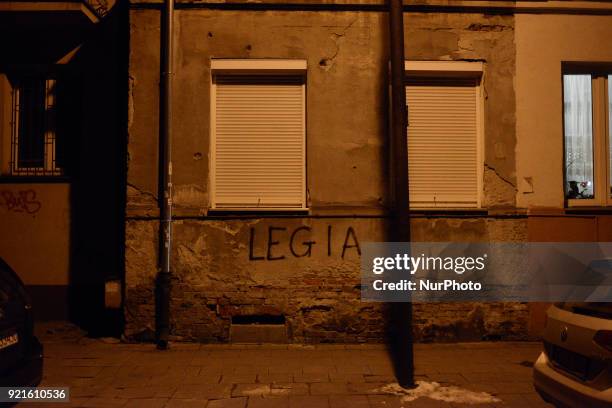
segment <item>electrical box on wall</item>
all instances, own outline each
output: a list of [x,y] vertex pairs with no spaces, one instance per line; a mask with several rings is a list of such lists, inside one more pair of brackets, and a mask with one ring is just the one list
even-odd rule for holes
[[119,309],[121,306],[121,282],[118,280],[110,280],[105,282],[105,307],[108,309]]

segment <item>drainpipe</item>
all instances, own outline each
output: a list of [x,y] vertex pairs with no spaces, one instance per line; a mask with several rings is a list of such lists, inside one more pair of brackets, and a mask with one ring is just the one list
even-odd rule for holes
[[[393,241],[398,242],[410,242],[409,191],[408,166],[407,113],[407,108],[405,88],[403,0],[389,0],[390,63],[391,67],[391,158],[392,162],[391,169],[393,181],[392,188],[394,199],[393,222]],[[405,388],[414,388],[414,373],[412,323],[412,302],[391,304],[392,314],[397,326],[396,338],[392,340],[395,344],[396,376],[399,384]]]
[[170,304],[171,264],[172,220],[172,165],[171,154],[172,132],[172,80],[174,0],[165,0],[162,16],[160,80],[160,128],[159,132],[160,142],[160,189],[163,189],[163,196],[160,200],[160,217],[159,234],[160,250],[159,263],[160,268],[157,278],[156,286],[157,298],[156,332],[157,340],[157,349],[168,349]]

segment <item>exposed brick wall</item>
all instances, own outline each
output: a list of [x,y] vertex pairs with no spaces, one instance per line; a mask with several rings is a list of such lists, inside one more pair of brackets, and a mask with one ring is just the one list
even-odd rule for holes
[[[352,228],[358,241],[381,239],[382,220],[315,220],[309,219],[287,220],[276,219],[244,221],[183,221],[175,225],[171,313],[171,332],[174,339],[213,342],[228,342],[231,317],[241,315],[283,315],[286,319],[290,341],[301,343],[336,342],[382,342],[390,331],[387,306],[380,303],[361,302],[359,262],[357,248],[346,248],[344,260],[341,256],[348,228]],[[529,311],[526,304],[510,303],[430,303],[414,305],[414,329],[417,342],[495,339],[526,339]],[[127,246],[126,335],[144,340],[151,339],[154,327],[154,287],[157,238],[156,221],[129,221]],[[522,238],[525,222],[519,220],[490,222],[463,220],[447,220],[443,232],[439,220],[421,220],[414,223],[415,234],[434,235],[430,229],[436,229],[441,238],[452,238],[461,233],[463,223],[482,239],[498,234],[499,230],[516,231],[514,238]],[[295,247],[305,241],[315,241],[310,257],[294,257],[288,247],[290,232],[301,226],[309,226],[310,232],[294,242]],[[272,238],[275,243],[270,249],[272,257],[285,257],[279,260],[250,259],[267,253],[269,243],[266,234],[271,226],[287,229]],[[326,240],[329,225],[333,227],[329,256]]]

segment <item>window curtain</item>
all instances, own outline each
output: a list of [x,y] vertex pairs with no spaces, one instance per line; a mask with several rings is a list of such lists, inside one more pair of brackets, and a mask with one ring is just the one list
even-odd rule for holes
[[607,81],[608,85],[608,123],[609,127],[608,136],[609,153],[608,157],[609,165],[609,178],[608,192],[609,196],[612,196],[612,75],[608,75]]
[[593,198],[594,185],[593,170],[593,149],[591,75],[564,75],[563,79],[564,91],[564,126],[565,148],[566,188],[566,194],[568,198],[575,199]]

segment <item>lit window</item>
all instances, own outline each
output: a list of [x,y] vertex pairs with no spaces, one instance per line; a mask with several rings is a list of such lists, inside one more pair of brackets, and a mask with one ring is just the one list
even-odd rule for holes
[[611,87],[610,75],[594,73],[563,74],[564,139],[565,155],[564,159],[565,173],[565,196],[570,206],[589,205],[607,205],[611,204],[612,146],[610,142],[610,119],[612,119],[612,104],[609,98]]
[[607,192],[608,198],[612,197],[612,75],[608,75],[606,79],[607,79],[607,90],[608,102],[607,106],[608,126],[607,130],[608,132],[608,136],[607,140],[608,144],[608,163],[609,163],[607,175],[608,175]]

